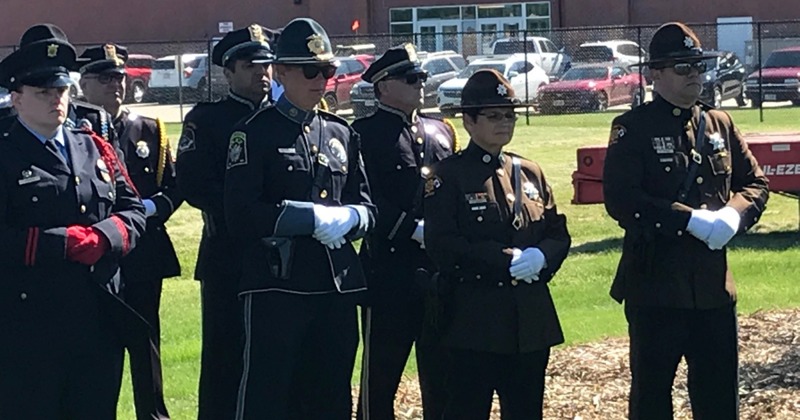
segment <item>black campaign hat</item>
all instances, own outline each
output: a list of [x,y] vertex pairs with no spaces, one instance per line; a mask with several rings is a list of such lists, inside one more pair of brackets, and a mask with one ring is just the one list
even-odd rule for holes
[[370,83],[375,83],[388,77],[399,76],[410,74],[414,74],[427,73],[422,68],[413,44],[407,43],[400,46],[389,49],[379,59],[372,63],[362,76],[362,79]]
[[128,58],[128,53],[127,48],[112,43],[108,43],[101,46],[87,48],[78,59],[79,70],[81,74],[94,73],[98,74],[107,72],[120,73],[124,74],[125,70],[124,66]]
[[460,106],[455,108],[461,110],[468,109],[483,108],[506,107],[517,107],[529,105],[522,102],[515,97],[515,91],[506,78],[496,70],[492,69],[483,69],[475,72],[467,81],[462,91]]
[[280,64],[337,64],[328,35],[322,26],[314,20],[307,18],[297,18],[288,23],[283,29],[277,42],[275,63]]
[[75,67],[76,59],[76,52],[61,29],[51,24],[40,24],[29,28],[22,36],[19,49],[8,56],[0,63],[0,85],[12,90],[22,85],[26,85],[38,87],[61,87],[73,84],[68,72]]
[[257,24],[252,24],[246,28],[242,28],[228,33],[213,47],[211,59],[213,64],[223,67],[233,60],[248,60],[259,63],[269,63],[273,61],[274,57],[272,45],[274,44],[280,32],[262,26]]
[[656,67],[661,63],[672,61],[698,60],[717,56],[717,54],[705,53],[701,47],[701,42],[694,32],[685,24],[678,22],[671,22],[663,25],[657,29],[649,45],[650,61],[643,63],[651,67]]

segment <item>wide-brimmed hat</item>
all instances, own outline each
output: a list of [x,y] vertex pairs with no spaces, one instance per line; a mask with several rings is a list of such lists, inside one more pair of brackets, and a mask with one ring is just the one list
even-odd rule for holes
[[476,109],[478,108],[513,107],[530,106],[516,98],[514,89],[505,77],[496,70],[492,69],[482,69],[475,72],[467,81],[462,91],[460,105],[453,108],[456,110]]
[[230,62],[236,60],[247,60],[258,63],[270,63],[275,59],[273,47],[279,35],[279,31],[273,30],[254,23],[246,28],[239,29],[228,33],[214,46],[211,57],[212,63],[218,66],[224,67]]
[[311,18],[298,18],[289,22],[282,30],[277,42],[274,63],[281,64],[337,64],[328,35],[322,26]]
[[366,71],[362,74],[362,79],[370,83],[376,83],[382,79],[412,74],[416,74],[427,73],[422,68],[418,57],[414,45],[406,42],[405,44],[391,48],[384,53],[379,59],[372,63]]
[[698,60],[706,58],[716,57],[717,54],[704,52],[701,46],[701,42],[694,32],[689,27],[682,23],[678,22],[671,22],[663,25],[657,29],[649,45],[649,61],[642,64],[651,67],[656,67],[660,64],[673,61],[681,61]]
[[125,73],[125,64],[128,58],[128,51],[126,47],[111,43],[88,48],[78,57],[77,63],[81,74],[87,74],[92,73],[96,74],[105,73]]
[[51,24],[40,24],[29,28],[23,35],[20,42],[20,48],[8,56],[0,62],[0,85],[12,90],[22,85],[41,87],[63,87],[73,84],[68,72],[76,66],[76,52],[61,29]]

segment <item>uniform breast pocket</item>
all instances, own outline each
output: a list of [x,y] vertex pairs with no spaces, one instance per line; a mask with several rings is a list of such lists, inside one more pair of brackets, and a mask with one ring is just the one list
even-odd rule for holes
[[472,227],[471,228],[481,236],[487,236],[491,237],[494,231],[502,220],[499,205],[495,202],[486,202],[478,204],[467,204],[465,212],[467,225]]
[[325,167],[329,174],[328,178],[330,179],[330,187],[333,194],[333,199],[336,203],[341,204],[344,187],[347,181],[348,169],[347,162],[342,162],[335,158],[333,158],[328,160],[327,164]]
[[711,164],[712,172],[715,176],[723,176],[731,174],[731,159],[728,154],[723,152],[724,153],[717,153],[709,156],[708,158]]
[[[18,185],[14,194],[15,198],[12,202],[11,206],[21,219],[47,220],[49,217],[40,217],[43,215],[48,215],[52,213],[59,192],[55,179],[42,176],[34,182],[26,183],[23,178],[22,184]],[[32,177],[29,179],[36,179]]]
[[97,211],[96,215],[100,219],[106,218],[111,213],[116,200],[116,192],[113,184],[99,179],[93,179],[92,182],[93,195],[91,198],[90,203],[95,203]]
[[530,223],[533,223],[544,220],[544,206],[542,202],[538,200],[532,201],[523,202],[524,209]]

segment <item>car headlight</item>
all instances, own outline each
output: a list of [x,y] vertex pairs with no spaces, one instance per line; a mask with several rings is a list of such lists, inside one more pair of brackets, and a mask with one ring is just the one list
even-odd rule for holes
[[597,85],[596,82],[592,82],[594,81],[590,82],[589,81],[588,86],[589,88],[594,89],[596,86]]

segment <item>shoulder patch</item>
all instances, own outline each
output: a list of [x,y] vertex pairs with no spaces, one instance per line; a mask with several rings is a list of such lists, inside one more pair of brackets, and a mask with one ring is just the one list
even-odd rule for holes
[[196,146],[195,139],[195,124],[191,122],[185,122],[183,129],[178,145],[178,155],[188,151],[195,150]]
[[438,176],[434,175],[428,178],[425,183],[424,190],[424,198],[430,197],[434,195],[436,190],[441,187],[442,183],[440,178]]
[[623,137],[625,136],[626,132],[626,128],[619,124],[614,124],[611,129],[609,137],[609,146],[619,141]]
[[248,161],[246,143],[246,133],[240,131],[236,131],[232,133],[229,143],[227,166],[228,169],[235,167],[235,166],[246,165]]

